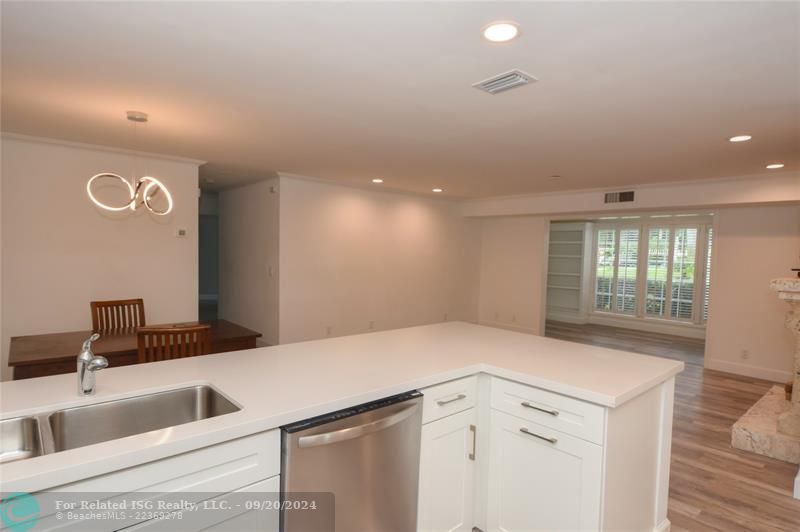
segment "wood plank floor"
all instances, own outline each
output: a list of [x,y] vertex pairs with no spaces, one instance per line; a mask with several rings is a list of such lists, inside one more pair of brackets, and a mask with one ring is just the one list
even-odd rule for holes
[[561,322],[548,321],[546,325],[546,336],[565,340],[618,349],[644,354],[681,360],[685,362],[702,366],[705,346],[704,340],[687,338],[682,337],[593,324],[580,325]]
[[670,487],[669,518],[672,523],[672,532],[800,531],[800,500],[792,499],[792,486],[799,466],[733,449],[730,445],[730,430],[733,423],[772,386],[771,382],[703,369],[702,364],[702,350],[696,346],[700,341],[662,335],[652,337],[655,341],[648,345],[652,334],[591,325],[583,335],[579,326],[548,321],[546,335],[556,338],[684,360],[687,364],[685,371],[677,377]]

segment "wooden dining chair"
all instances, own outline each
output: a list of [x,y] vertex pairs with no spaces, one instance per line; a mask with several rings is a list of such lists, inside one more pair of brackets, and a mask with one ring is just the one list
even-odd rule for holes
[[202,325],[182,326],[165,326],[143,327],[137,328],[138,346],[138,362],[143,363],[160,361],[208,354],[210,347],[210,327],[207,323]]
[[126,300],[94,301],[90,302],[92,321],[92,330],[99,333],[126,330],[132,330],[146,325],[143,299],[128,299]]

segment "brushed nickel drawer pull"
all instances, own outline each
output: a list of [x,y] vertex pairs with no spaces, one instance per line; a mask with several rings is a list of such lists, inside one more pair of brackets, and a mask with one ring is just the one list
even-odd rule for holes
[[458,394],[457,396],[451,399],[445,400],[438,400],[437,403],[439,406],[443,406],[447,404],[451,403],[455,401],[461,400],[466,398],[466,395],[462,394]]
[[472,451],[468,456],[469,460],[475,461],[476,449],[476,426],[471,424],[469,428],[472,433]]
[[527,428],[523,427],[518,430],[523,433],[553,444],[557,444],[557,438],[550,438],[543,436],[537,434],[530,431]]
[[555,417],[559,415],[559,411],[555,410],[550,410],[538,407],[533,405],[526,401],[521,402],[521,406],[539,411],[550,415]]

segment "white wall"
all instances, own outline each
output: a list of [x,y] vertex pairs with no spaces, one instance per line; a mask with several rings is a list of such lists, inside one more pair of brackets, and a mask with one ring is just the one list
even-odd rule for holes
[[524,216],[488,218],[483,219],[481,252],[479,311],[479,320],[482,324],[518,330],[535,334],[543,334],[543,314],[545,310],[544,280],[546,272],[548,221],[541,217]]
[[266,344],[275,345],[279,343],[278,289],[279,197],[278,179],[273,179],[219,192],[219,285],[220,291],[219,316],[257,331],[263,335],[261,341]]
[[[96,208],[87,197],[85,187],[88,178],[102,170],[130,175],[132,155],[119,151],[4,136],[2,140],[2,348],[3,379],[11,376],[7,363],[8,343],[11,336],[86,329],[92,327],[88,303],[93,300],[144,297],[148,323],[196,320],[198,298],[197,245],[198,199],[198,163],[151,157],[138,157],[139,164],[164,182],[171,192],[175,203],[174,211],[164,218],[142,213],[109,214]],[[187,238],[175,238],[177,228],[188,229]]]
[[444,321],[443,320],[476,320],[478,272],[480,249],[479,222],[464,218],[456,202],[347,187],[299,179],[280,177],[280,342],[285,343],[308,339],[368,332],[371,321],[375,331]]
[[[712,262],[711,296],[706,338],[706,366],[714,369],[780,381],[789,381],[791,374],[794,346],[793,334],[784,326],[784,317],[790,306],[779,300],[776,293],[769,289],[769,281],[774,278],[791,276],[790,268],[800,266],[800,205],[721,209],[717,211]],[[742,350],[750,351],[747,360],[742,355]]]

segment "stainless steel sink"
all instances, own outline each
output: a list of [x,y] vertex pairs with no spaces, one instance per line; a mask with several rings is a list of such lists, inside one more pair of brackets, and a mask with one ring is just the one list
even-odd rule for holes
[[36,417],[20,417],[0,421],[0,464],[29,458],[43,454],[42,442],[39,421]]
[[241,409],[213,388],[205,385],[190,387],[62,410],[50,414],[48,419],[52,434],[55,452],[71,449],[218,416],[237,411]]
[[210,418],[238,411],[242,409],[210,385],[197,385],[189,387],[82,406],[26,417],[21,417],[0,421],[1,463],[9,462],[80,447]]

